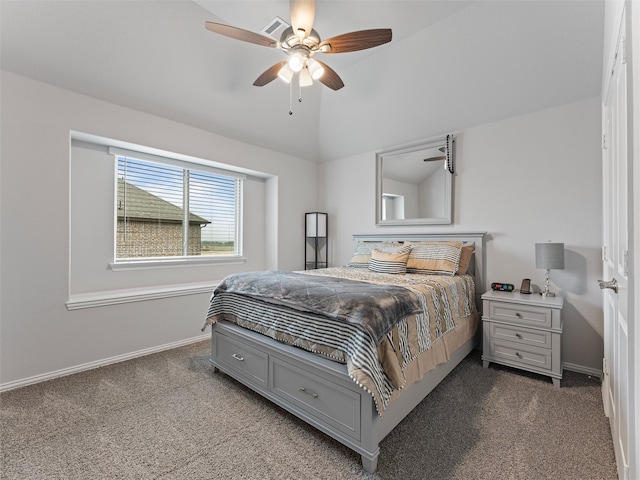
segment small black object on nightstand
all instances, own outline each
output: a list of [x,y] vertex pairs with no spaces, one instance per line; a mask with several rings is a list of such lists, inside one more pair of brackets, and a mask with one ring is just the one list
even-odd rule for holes
[[510,292],[514,291],[514,284],[500,283],[495,282],[491,284],[491,289],[495,291],[503,291]]

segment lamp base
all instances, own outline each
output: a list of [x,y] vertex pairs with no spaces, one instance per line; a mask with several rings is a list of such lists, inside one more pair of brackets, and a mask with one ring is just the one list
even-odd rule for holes
[[546,297],[554,297],[555,293],[551,292],[550,289],[550,269],[546,268],[545,280],[545,284],[544,289],[540,294],[541,296]]

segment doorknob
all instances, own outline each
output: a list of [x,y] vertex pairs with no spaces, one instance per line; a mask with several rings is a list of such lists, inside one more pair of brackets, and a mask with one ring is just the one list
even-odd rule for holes
[[617,281],[614,277],[611,281],[598,280],[599,287],[602,289],[607,289],[605,288],[611,289],[616,293],[618,293],[618,285]]

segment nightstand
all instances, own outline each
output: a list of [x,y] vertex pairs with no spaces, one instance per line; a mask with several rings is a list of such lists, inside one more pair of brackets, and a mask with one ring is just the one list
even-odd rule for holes
[[483,365],[486,369],[491,362],[505,365],[552,377],[553,385],[559,388],[562,375],[561,348],[561,340],[563,325],[562,318],[563,296],[543,297],[538,293],[522,294],[518,291],[510,292],[490,291],[482,295],[483,305]]

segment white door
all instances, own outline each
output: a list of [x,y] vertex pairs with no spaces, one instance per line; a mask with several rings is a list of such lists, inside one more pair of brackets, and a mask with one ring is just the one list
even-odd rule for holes
[[605,346],[603,396],[606,412],[609,417],[617,463],[619,479],[627,480],[629,467],[630,375],[628,315],[629,305],[628,287],[630,266],[628,261],[629,255],[628,201],[629,195],[628,173],[627,112],[627,70],[625,46],[625,21],[623,16],[615,61],[603,109],[603,127],[604,131],[603,146],[603,220],[604,234],[603,257],[603,281],[604,337]]

